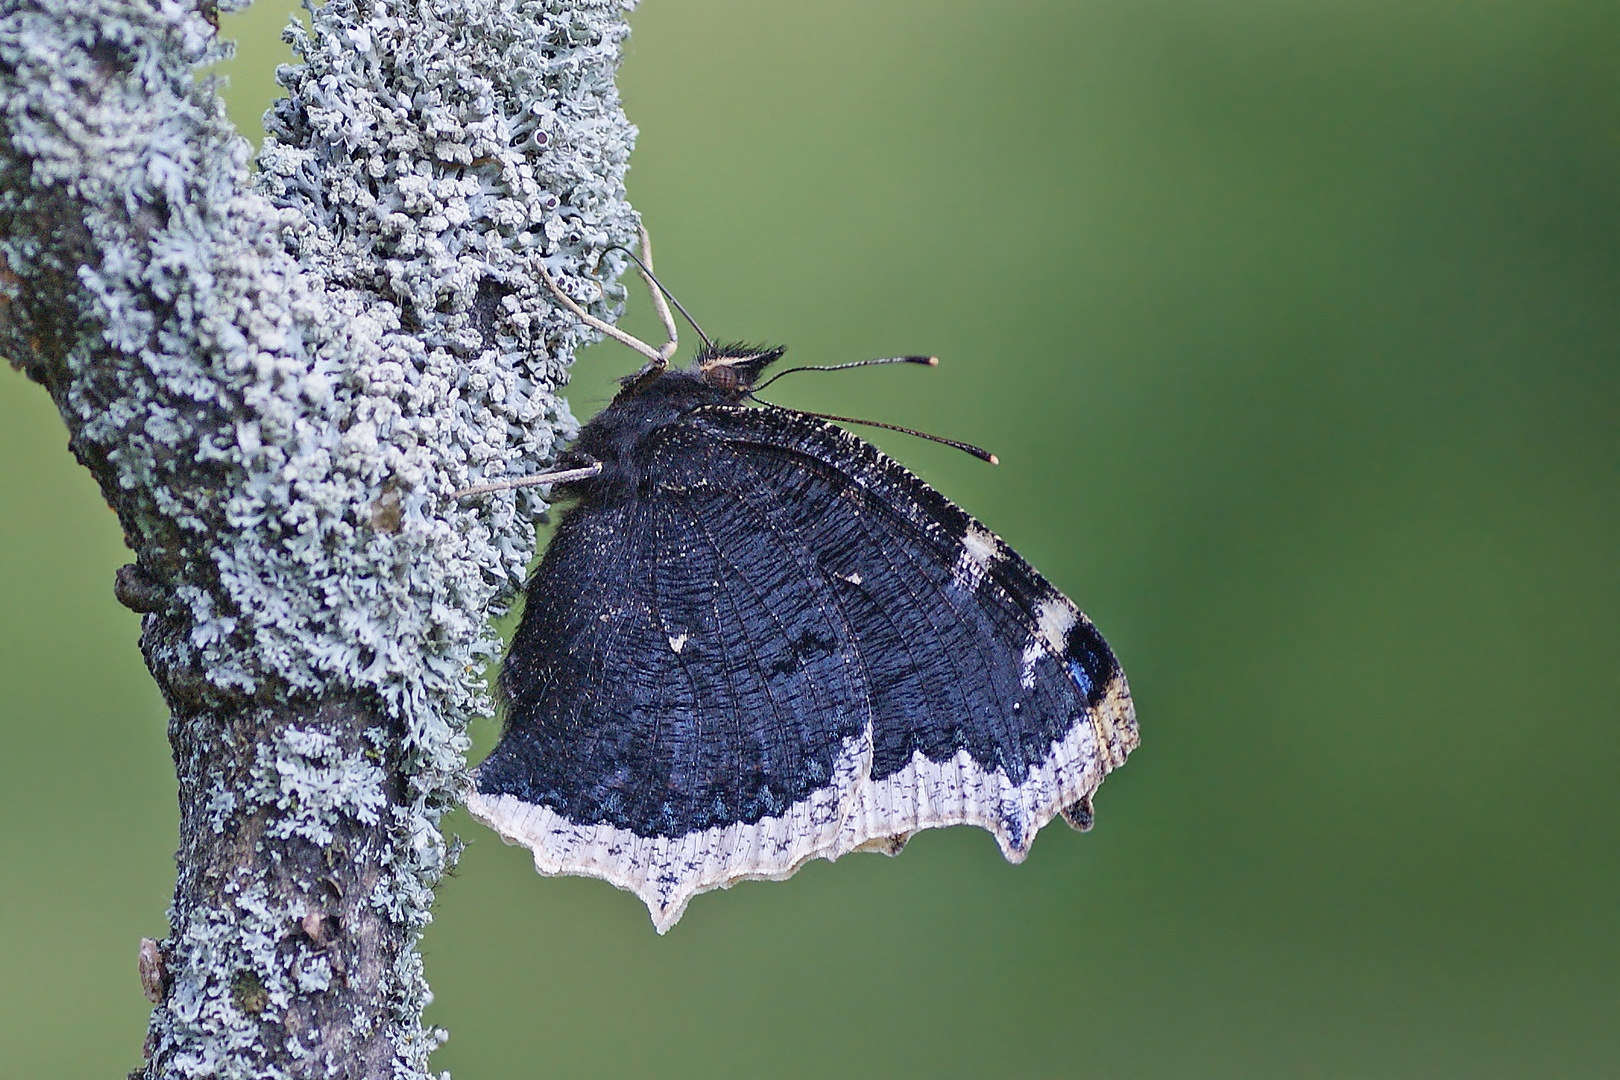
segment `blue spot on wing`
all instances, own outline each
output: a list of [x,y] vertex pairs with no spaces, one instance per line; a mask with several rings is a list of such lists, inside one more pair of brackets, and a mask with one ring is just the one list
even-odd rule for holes
[[1093,682],[1090,674],[1078,659],[1070,658],[1067,665],[1072,679],[1079,689],[1081,695],[1089,701],[1093,690]]
[[1118,664],[1108,647],[1089,620],[1081,616],[1069,634],[1066,651],[1071,678],[1089,705],[1096,707],[1118,671]]

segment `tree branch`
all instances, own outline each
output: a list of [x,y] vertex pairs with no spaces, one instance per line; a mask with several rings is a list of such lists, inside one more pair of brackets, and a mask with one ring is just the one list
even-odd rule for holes
[[416,947],[440,875],[454,857],[437,824],[463,792],[466,719],[489,708],[479,670],[497,649],[487,621],[513,598],[533,549],[532,516],[544,506],[532,488],[457,504],[450,494],[471,484],[542,469],[574,424],[555,392],[576,349],[596,336],[553,303],[536,269],[540,264],[599,319],[618,315],[622,259],[604,250],[636,236],[621,182],[633,136],[613,89],[626,3],[330,0],[288,36],[305,61],[279,74],[291,97],[277,104],[256,178],[212,88],[192,75],[224,52],[208,19],[183,5],[132,0],[3,0],[0,17],[0,352],[49,390],[70,430],[70,446],[117,512],[136,561],[119,574],[118,599],[144,613],[142,650],[169,704],[181,810],[180,870],[167,939],[141,951],[146,985],[157,997],[142,1076],[422,1077],[442,1033],[421,1027],[428,992]]

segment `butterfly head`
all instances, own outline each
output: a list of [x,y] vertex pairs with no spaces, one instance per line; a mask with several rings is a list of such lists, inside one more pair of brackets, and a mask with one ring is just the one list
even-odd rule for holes
[[737,343],[709,345],[698,353],[692,369],[706,384],[729,395],[743,397],[753,388],[766,368],[784,355],[785,347],[752,346]]

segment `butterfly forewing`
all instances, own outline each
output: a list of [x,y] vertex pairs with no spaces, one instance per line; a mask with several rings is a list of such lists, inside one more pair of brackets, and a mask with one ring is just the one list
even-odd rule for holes
[[967,822],[990,828],[1010,858],[1021,858],[1037,830],[1059,810],[1085,799],[1136,743],[1134,717],[1124,677],[1102,637],[1073,604],[977,521],[870,444],[819,420],[783,411],[714,407],[694,412],[690,422],[728,445],[738,460],[733,472],[748,475],[778,500],[790,532],[815,553],[854,631],[872,703],[874,789],[842,843],[847,848],[905,836],[919,828]]

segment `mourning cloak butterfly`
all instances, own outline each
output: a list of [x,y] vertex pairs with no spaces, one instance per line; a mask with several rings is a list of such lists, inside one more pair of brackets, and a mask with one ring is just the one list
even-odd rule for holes
[[641,897],[661,934],[679,919],[692,895],[743,880],[787,878],[808,860],[862,850],[895,854],[920,829],[967,823],[992,831],[1009,861],[1023,860],[1037,831],[1058,813],[1079,830],[1091,827],[1093,792],[1139,741],[1126,677],[1092,622],[1027,563],[963,510],[870,444],[819,417],[775,406],[750,407],[749,393],[783,349],[709,345],[686,371],[665,367],[668,352],[635,343],[655,360],[583,429],[550,478],[571,503],[527,589],[528,603],[499,677],[508,715],[503,738],[476,772],[468,809],[508,841],[531,847],[539,873],[598,876]]

